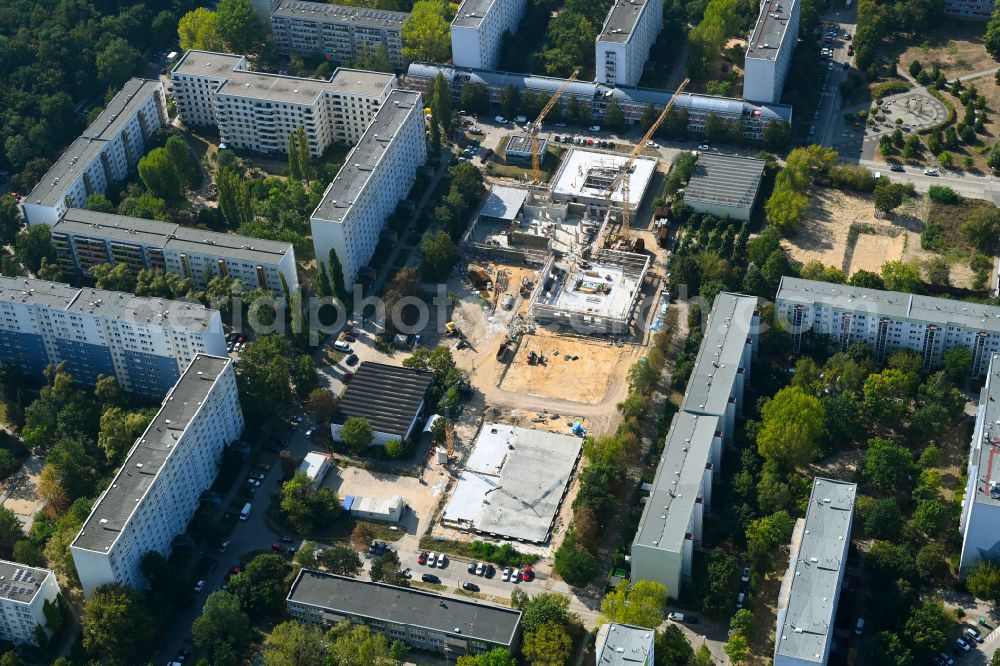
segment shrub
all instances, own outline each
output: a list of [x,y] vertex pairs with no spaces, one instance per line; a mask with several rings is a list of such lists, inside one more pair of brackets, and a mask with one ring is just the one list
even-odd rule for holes
[[932,185],[929,189],[928,194],[931,200],[937,202],[947,204],[956,204],[961,203],[962,197],[954,190],[948,186],[936,185]]

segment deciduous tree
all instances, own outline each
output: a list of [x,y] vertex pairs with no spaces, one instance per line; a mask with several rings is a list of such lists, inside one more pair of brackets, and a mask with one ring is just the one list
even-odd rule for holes
[[451,47],[450,38],[450,11],[446,3],[439,0],[418,0],[413,6],[409,17],[402,28],[403,54],[407,61],[443,62],[449,59]]
[[117,584],[99,586],[91,595],[85,604],[81,621],[83,647],[90,656],[107,664],[133,664],[139,661],[139,656],[145,653],[156,626],[155,621],[144,604],[141,595],[132,588]]
[[522,651],[525,656],[533,666],[565,666],[570,658],[572,649],[572,640],[563,625],[548,623],[540,627],[535,631],[524,635]]
[[758,449],[765,458],[778,461],[793,468],[801,466],[815,458],[818,452],[818,442],[824,431],[823,407],[817,398],[796,387],[787,387],[780,390],[762,409],[762,424],[757,436]]

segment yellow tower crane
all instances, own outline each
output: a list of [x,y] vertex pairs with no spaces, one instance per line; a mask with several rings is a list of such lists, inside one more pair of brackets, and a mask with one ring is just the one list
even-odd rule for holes
[[606,197],[609,207],[612,195],[620,183],[622,190],[622,212],[620,237],[629,239],[629,229],[631,212],[628,203],[629,199],[630,173],[636,159],[665,119],[670,110],[690,80],[686,77],[677,88],[668,102],[659,115],[635,147],[627,160],[623,165],[618,175],[609,187]]
[[579,73],[579,69],[575,69],[570,76],[563,82],[544,107],[531,127],[531,151],[532,157],[533,177],[535,182],[540,182],[540,157],[538,147],[538,131],[544,119],[552,109],[569,86],[576,78]]

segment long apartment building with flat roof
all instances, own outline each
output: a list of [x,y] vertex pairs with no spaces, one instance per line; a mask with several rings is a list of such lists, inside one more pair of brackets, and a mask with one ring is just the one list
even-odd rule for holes
[[470,598],[444,596],[433,592],[367,581],[303,568],[297,575],[286,598],[288,613],[294,620],[328,629],[344,621],[365,625],[393,641],[400,641],[418,649],[448,654],[452,657],[486,652],[498,647],[516,650],[520,639],[521,611],[484,603]]
[[711,507],[713,481],[720,474],[724,442],[734,436],[736,416],[741,412],[744,387],[757,346],[759,319],[756,297],[723,292],[717,296],[705,328],[705,333],[680,411],[674,416],[631,549],[631,580],[650,580],[662,583],[671,597],[676,598],[692,575],[694,550],[702,541],[704,517]]
[[189,125],[218,127],[221,142],[227,146],[265,154],[286,154],[289,136],[302,127],[307,135],[311,154],[317,158],[334,142],[353,144],[359,140],[395,86],[395,75],[339,67],[328,81],[252,71],[245,56],[194,50],[189,50],[180,60],[171,74],[171,86],[181,120]]
[[743,98],[764,103],[775,103],[780,101],[797,42],[799,23],[799,0],[762,0],[759,16],[749,40],[745,60]]
[[54,633],[53,629],[48,627],[48,621],[44,613],[45,603],[56,604],[59,591],[58,582],[54,573],[50,570],[32,567],[17,562],[0,560],[0,640],[6,641],[16,644],[27,644],[38,645],[37,627],[41,626],[49,637]]
[[328,186],[321,201],[310,218],[316,258],[319,262],[328,263],[331,249],[335,250],[341,264],[345,283],[351,285],[372,256],[387,218],[407,194],[414,181],[417,169],[426,162],[427,152],[424,130],[425,125],[420,93],[394,89],[380,107],[358,142],[348,154],[338,174]]
[[921,357],[924,370],[940,368],[944,352],[956,347],[965,347],[974,354],[969,376],[976,378],[986,374],[993,354],[1000,351],[1000,307],[905,293],[864,288],[784,276],[781,281],[775,300],[775,315],[791,334],[793,350],[796,354],[804,343],[815,337],[839,351],[846,351],[853,342],[868,342],[874,350],[876,364],[881,365],[896,350],[911,350]]
[[492,69],[499,65],[501,55],[503,36],[506,32],[515,33],[525,10],[526,0],[463,0],[451,24],[452,59],[456,66],[473,68]]
[[85,596],[89,597],[100,585],[117,583],[141,589],[147,585],[139,567],[143,557],[152,550],[168,557],[175,537],[184,531],[198,507],[201,494],[210,487],[216,475],[224,448],[240,437],[244,427],[232,359],[198,354],[165,398],[159,411],[145,431],[136,442],[110,485],[99,498],[71,546],[71,552]]
[[163,86],[159,81],[134,78],[129,80],[95,120],[56,161],[22,202],[21,207],[28,224],[54,224],[68,208],[85,206],[89,195],[106,193],[111,184],[122,181],[134,173],[138,162],[145,152],[145,147],[150,135],[167,123]]
[[216,232],[182,226],[178,224],[71,208],[52,226],[52,242],[63,270],[88,276],[93,266],[101,264],[125,264],[134,272],[146,269],[159,269],[191,279],[198,288],[204,288],[211,279],[217,276],[228,276],[242,281],[247,291],[259,288],[280,294],[286,286],[292,292],[299,286],[293,246],[289,243]]
[[401,29],[410,14],[404,12],[294,0],[282,0],[270,17],[271,28],[277,49],[281,54],[320,55],[330,61],[341,63],[353,62],[384,47],[393,66],[401,70],[405,65],[402,50]]
[[828,663],[840,593],[846,567],[857,487],[855,483],[815,477],[805,518],[797,521],[791,542],[789,566],[784,576],[778,597],[774,660],[774,666],[798,666]]
[[195,356],[203,353],[226,356],[226,345],[220,313],[198,304],[89,288],[81,289],[64,284],[24,277],[0,277],[0,363],[10,365],[27,375],[39,378],[50,363],[65,363],[67,372],[83,385],[93,385],[100,375],[115,377],[125,391],[158,398],[167,392]]
[[596,65],[599,81],[608,85],[636,86],[640,81],[648,55],[660,32],[662,25],[663,4],[655,0],[615,0],[596,39]]
[[995,0],[945,0],[944,9],[945,15],[954,18],[963,20],[984,21],[988,21],[991,17],[996,8],[996,4]]
[[964,577],[980,560],[1000,558],[1000,354],[992,354],[985,385],[981,392],[967,466],[967,484],[963,500],[959,527],[962,538],[960,572]]

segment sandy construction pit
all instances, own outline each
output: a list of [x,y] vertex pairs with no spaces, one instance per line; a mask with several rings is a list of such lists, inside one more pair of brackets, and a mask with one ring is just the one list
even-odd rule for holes
[[882,264],[888,261],[898,260],[904,258],[905,244],[905,237],[901,234],[895,237],[884,235],[862,234],[857,239],[848,272],[852,274],[862,269],[876,273],[880,271]]

